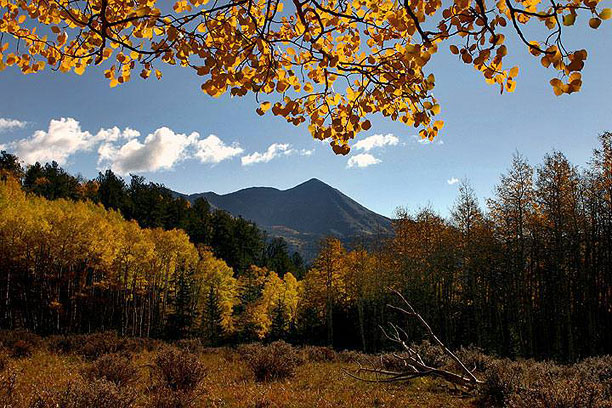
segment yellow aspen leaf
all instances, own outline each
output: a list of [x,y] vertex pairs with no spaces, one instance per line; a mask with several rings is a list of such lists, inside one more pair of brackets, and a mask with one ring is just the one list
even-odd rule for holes
[[608,19],[612,18],[612,9],[610,8],[604,8],[599,14],[599,18],[600,18],[603,20],[608,20]]
[[158,80],[161,80],[162,76],[162,72],[157,69],[155,69],[155,74]]
[[563,18],[563,24],[566,26],[570,26],[574,25],[576,19],[576,15],[571,13],[566,15]]
[[84,64],[80,64],[80,65],[74,68],[74,72],[79,75],[83,75],[85,71],[86,67],[86,65]]
[[596,29],[600,27],[602,21],[600,18],[594,17],[589,20],[589,26],[594,29]]
[[441,109],[440,105],[438,104],[436,104],[432,106],[431,110],[434,115],[438,115],[440,113]]
[[267,101],[262,103],[261,103],[259,108],[256,110],[257,112],[260,116],[265,114],[270,108],[271,107],[271,103]]

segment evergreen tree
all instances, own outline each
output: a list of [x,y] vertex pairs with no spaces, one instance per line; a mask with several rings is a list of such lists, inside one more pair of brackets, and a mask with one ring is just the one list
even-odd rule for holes
[[223,322],[222,311],[220,303],[220,297],[217,288],[210,286],[207,295],[202,316],[202,335],[210,345],[218,345],[223,337],[224,332],[223,327]]

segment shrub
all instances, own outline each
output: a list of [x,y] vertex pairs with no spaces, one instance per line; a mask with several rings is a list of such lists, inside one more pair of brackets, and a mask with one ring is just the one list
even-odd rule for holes
[[195,398],[192,392],[171,389],[164,387],[159,387],[154,389],[150,396],[147,406],[151,408],[185,408],[190,407],[193,405]]
[[72,336],[58,335],[50,336],[46,339],[48,350],[55,353],[62,353],[66,354],[74,351],[77,347],[77,340],[84,336]]
[[338,353],[337,354],[338,359],[342,362],[347,363],[351,363],[370,364],[371,359],[368,355],[355,351],[345,350]]
[[480,389],[481,395],[479,401],[480,405],[484,407],[497,406],[505,406],[511,395],[519,391],[521,387],[521,382],[523,374],[520,366],[507,359],[495,361],[485,373],[484,382]]
[[373,365],[385,370],[397,372],[401,372],[406,370],[408,366],[402,358],[407,355],[404,353],[389,353],[385,354],[381,354]]
[[610,357],[588,359],[578,364],[563,366],[548,362],[536,362],[532,360],[514,362],[509,360],[496,360],[489,364],[484,373],[484,384],[481,389],[480,405],[485,407],[498,406],[509,406],[515,408],[606,408],[612,407],[612,384],[610,380]]
[[483,350],[479,348],[475,347],[462,347],[455,353],[458,357],[464,364],[468,369],[476,371],[482,373],[494,363],[495,359],[493,356],[485,354]]
[[161,352],[157,355],[155,367],[158,375],[162,380],[165,386],[175,391],[193,391],[200,383],[206,375],[206,371],[203,365],[194,354],[170,348]]
[[54,408],[58,407],[67,408],[129,408],[133,407],[137,395],[134,390],[127,388],[120,388],[110,382],[103,380],[97,380],[90,382],[73,382],[67,385],[64,389],[58,390],[49,390],[39,393],[30,404],[30,408]]
[[431,367],[437,368],[441,368],[452,364],[452,360],[445,354],[441,347],[431,344],[427,339],[418,344],[412,344],[411,346],[421,357],[426,364]]
[[31,356],[34,350],[40,346],[42,342],[39,336],[28,331],[22,330],[17,330],[13,331],[0,331],[0,345],[7,349],[10,355],[15,358],[22,358]]
[[13,398],[15,397],[17,387],[18,379],[17,371],[10,368],[0,374],[0,401],[3,407],[9,407],[13,405]]
[[12,356],[15,358],[22,358],[29,357],[31,356],[33,352],[33,345],[23,340],[19,340],[13,344],[12,349]]
[[246,363],[252,371],[257,381],[267,381],[292,377],[295,373],[295,369],[304,362],[298,352],[290,345],[282,341],[276,341],[266,346],[259,344],[252,344],[240,347],[239,352]]
[[9,354],[4,350],[0,349],[0,373],[4,371],[7,367],[9,363]]
[[333,349],[329,347],[315,346],[305,346],[302,350],[306,360],[312,362],[330,362],[335,361],[337,357],[337,353]]
[[119,387],[131,384],[138,378],[138,371],[137,369],[129,358],[116,354],[108,354],[102,356],[84,370],[84,376],[92,381],[99,379],[105,380],[111,382]]
[[21,341],[28,343],[33,348],[38,348],[42,343],[41,337],[29,331],[25,330],[0,330],[0,344],[7,348],[11,348],[16,342]]
[[204,346],[201,340],[196,338],[186,339],[179,340],[174,343],[175,346],[180,349],[192,353],[200,353],[204,350]]
[[552,378],[542,378],[530,385],[529,388],[522,389],[508,398],[507,404],[515,408],[602,408],[612,406],[611,401],[606,401],[604,394],[604,386],[600,383],[592,381],[586,381],[580,378]]
[[115,332],[102,332],[83,336],[78,336],[77,343],[75,351],[82,355],[87,359],[94,360],[105,354],[116,353],[125,349],[125,339],[119,338]]

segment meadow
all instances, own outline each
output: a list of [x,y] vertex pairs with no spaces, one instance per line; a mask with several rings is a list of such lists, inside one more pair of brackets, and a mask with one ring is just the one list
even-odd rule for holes
[[[473,392],[466,392],[442,381],[425,377],[407,382],[389,384],[361,381],[351,377],[361,367],[397,368],[398,360],[390,354],[367,355],[351,351],[335,351],[329,348],[312,346],[296,347],[283,342],[212,348],[204,346],[198,339],[182,340],[171,344],[156,340],[118,337],[112,333],[85,335],[39,337],[28,332],[7,331],[0,333],[0,406],[19,408],[67,407],[71,408],[134,407],[357,407],[559,407],[612,407],[612,357],[589,358],[573,365],[558,365],[550,362],[520,361],[492,358],[475,349],[461,349],[456,352],[484,383]],[[452,364],[440,350],[426,342],[414,346],[432,366],[452,368]]]

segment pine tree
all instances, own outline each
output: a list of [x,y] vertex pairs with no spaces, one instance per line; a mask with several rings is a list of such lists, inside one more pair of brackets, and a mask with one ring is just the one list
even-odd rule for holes
[[167,337],[177,339],[184,338],[190,335],[192,326],[197,316],[194,307],[193,285],[194,285],[193,271],[181,267],[177,274],[175,285],[176,285],[175,296],[172,303],[173,311],[169,314],[167,324]]
[[224,335],[223,324],[222,311],[220,303],[220,297],[217,288],[210,286],[206,299],[202,316],[202,334],[209,344],[214,346],[219,344]]

